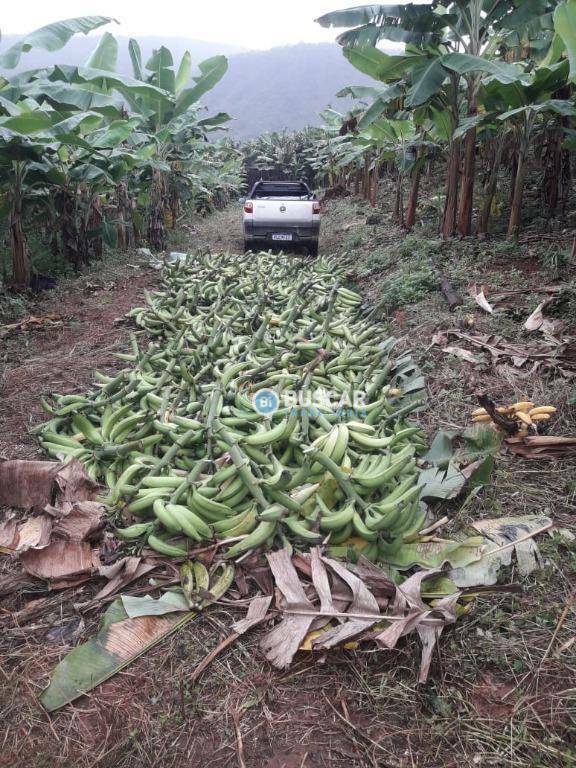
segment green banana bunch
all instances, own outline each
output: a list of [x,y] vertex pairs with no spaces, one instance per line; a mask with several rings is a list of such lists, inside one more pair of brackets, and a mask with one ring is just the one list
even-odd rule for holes
[[[126,514],[127,526],[117,528],[117,537],[134,545],[145,543],[163,555],[181,557],[200,542],[224,542],[226,558],[287,542],[298,549],[328,539],[330,546],[347,546],[348,538],[359,537],[368,543],[367,551],[376,560],[389,544],[416,535],[426,516],[426,507],[420,502],[418,457],[424,446],[422,431],[407,418],[418,404],[408,386],[416,368],[409,355],[394,356],[394,340],[386,338],[385,328],[362,313],[362,296],[345,286],[346,276],[340,264],[322,258],[303,266],[289,258],[264,252],[250,255],[200,254],[163,269],[158,290],[145,293],[145,302],[128,313],[137,328],[147,332],[131,338],[130,348],[118,354],[122,369],[110,375],[96,372],[94,386],[89,393],[58,396],[43,404],[50,420],[34,430],[47,453],[59,459],[79,459],[90,475],[110,489],[103,498],[115,520]],[[268,414],[259,413],[253,394],[268,387],[278,396],[278,410]],[[190,596],[206,581],[206,574],[193,567],[185,574]]]

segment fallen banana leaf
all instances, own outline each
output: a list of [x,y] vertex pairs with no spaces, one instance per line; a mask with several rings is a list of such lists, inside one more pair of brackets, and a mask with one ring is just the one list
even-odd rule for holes
[[476,357],[473,353],[466,349],[461,347],[453,346],[448,346],[442,349],[444,353],[453,355],[464,361],[470,363],[474,365],[478,365],[483,362],[481,358]]
[[422,487],[421,499],[453,499],[460,493],[465,485],[471,488],[487,484],[494,466],[493,456],[499,452],[503,435],[484,425],[480,425],[472,429],[450,432],[439,430],[423,458],[431,466],[421,472],[419,478],[419,483]]
[[37,516],[28,518],[19,526],[17,544],[15,551],[22,553],[30,549],[41,549],[47,546],[50,542],[53,525],[53,519],[48,515],[44,514]]
[[303,640],[309,631],[314,620],[317,616],[314,611],[314,607],[306,595],[291,560],[290,555],[286,548],[266,555],[277,587],[283,596],[288,606],[309,612],[305,615],[292,615],[287,617],[264,637],[262,647],[269,661],[279,668],[284,668],[289,665]]
[[193,684],[220,653],[231,645],[243,634],[258,624],[264,621],[268,618],[267,611],[273,596],[266,596],[264,597],[256,597],[250,603],[247,615],[243,620],[236,622],[233,626],[234,631],[213,649],[207,655],[198,665],[193,671],[188,680],[189,685]]
[[421,472],[418,481],[422,488],[421,498],[448,499],[455,498],[460,492],[466,482],[466,477],[459,469],[454,462],[450,461],[446,469],[440,469],[436,467],[431,467]]
[[426,568],[438,568],[447,562],[454,568],[463,567],[480,559],[483,554],[483,538],[476,536],[461,541],[437,540],[414,543],[404,543],[400,548],[395,548],[389,553],[382,552],[382,556],[387,563],[400,570],[406,570],[415,566]]
[[532,331],[538,330],[546,335],[548,334],[552,335],[561,331],[564,324],[562,321],[546,318],[543,313],[543,309],[554,299],[550,296],[539,304],[526,320],[523,326],[525,330]]
[[439,570],[419,571],[398,586],[392,608],[397,613],[405,613],[402,619],[393,622],[382,632],[373,636],[377,643],[386,648],[393,649],[400,638],[416,630],[422,644],[422,652],[419,676],[419,682],[425,682],[428,676],[433,651],[445,626],[455,622],[457,617],[456,606],[461,593],[456,591],[428,605],[422,599],[422,582],[437,575]]
[[135,618],[143,616],[159,616],[176,612],[186,612],[190,610],[188,603],[184,595],[180,592],[174,592],[168,591],[159,598],[155,599],[149,596],[139,597],[127,595],[121,596],[122,604],[126,613],[129,618]]
[[121,600],[117,598],[104,614],[100,630],[96,636],[71,651],[57,666],[48,687],[40,696],[40,703],[49,713],[57,710],[94,688],[117,673],[166,637],[181,627],[197,615],[193,612],[156,617],[142,616],[132,619],[128,617]]
[[427,452],[422,458],[425,461],[440,468],[446,468],[453,457],[455,451],[453,441],[457,434],[456,432],[448,432],[443,430],[439,430],[433,439]]
[[[313,647],[313,643],[320,638],[327,632],[334,628],[333,626],[329,621],[323,628],[309,632],[303,641],[299,648],[299,651],[312,651],[317,649]],[[341,647],[346,650],[356,650],[360,644],[358,641],[351,641],[343,644]]]
[[62,325],[63,316],[55,314],[48,314],[43,316],[37,316],[31,315],[24,319],[18,322],[6,325],[0,326],[0,339],[5,337],[16,331],[27,331],[31,328],[36,327]]
[[[130,596],[122,596],[114,601],[104,615],[100,631],[95,637],[75,649],[62,660],[56,668],[49,686],[40,697],[41,704],[50,712],[58,709],[111,677],[168,635],[179,628],[196,615],[197,611],[189,611],[187,600],[183,592],[169,591],[156,600],[148,596],[141,598]],[[204,598],[204,605],[219,599],[228,589],[234,578],[234,566],[229,563],[219,567],[211,574],[210,599]]]
[[542,563],[539,551],[533,537],[553,527],[551,518],[541,515],[525,515],[476,521],[472,524],[473,528],[483,534],[498,545],[498,552],[515,551],[519,570],[522,575],[528,575]]
[[15,518],[10,518],[0,523],[0,552],[11,553],[17,549],[19,538],[17,527],[17,522]]
[[21,554],[20,560],[24,568],[28,573],[41,579],[51,580],[70,579],[86,574],[90,574],[94,566],[92,549],[87,542],[54,540],[47,546],[40,549],[29,549]]
[[450,573],[450,579],[460,587],[496,585],[500,568],[511,564],[513,552],[515,553],[519,570],[522,575],[528,575],[541,564],[541,556],[533,537],[552,528],[552,519],[542,515],[519,516],[480,520],[473,523],[472,528],[484,535],[484,551],[480,560],[462,567],[454,568]]
[[449,573],[450,578],[459,588],[482,586],[491,586],[497,584],[499,572],[502,566],[507,566],[511,564],[512,558],[512,549],[497,552],[493,552],[499,548],[496,543],[486,540],[483,555],[479,560],[460,567],[453,568]]
[[104,601],[109,601],[110,597],[127,585],[159,567],[162,564],[156,561],[152,562],[148,562],[140,557],[125,557],[110,566],[100,566],[98,569],[98,575],[109,579],[107,583],[89,602],[75,605],[77,610],[87,611],[92,609]]
[[[493,335],[471,334],[464,333],[458,329],[450,329],[433,336],[432,345],[445,345],[450,337],[455,338],[466,343],[472,347],[490,354],[493,365],[498,367],[507,360],[516,368],[521,368],[528,363],[532,364],[531,373],[539,369],[554,371],[566,377],[574,377],[576,373],[576,340],[572,337],[563,336],[561,340],[555,338],[549,333],[537,341],[523,344],[510,344],[502,337]],[[454,349],[462,349],[470,354],[470,350],[459,347]]]
[[48,508],[56,510],[57,519],[53,527],[53,534],[59,538],[76,541],[84,541],[88,539],[105,526],[106,520],[106,509],[105,505],[95,501],[88,500],[64,505],[71,508],[66,510],[64,514],[58,516],[59,508]]
[[127,615],[131,618],[142,616],[157,616],[175,612],[190,611],[191,605],[197,610],[206,607],[222,597],[228,590],[234,579],[234,566],[230,564],[219,565],[210,575],[201,561],[197,560],[184,564],[180,570],[180,574],[184,581],[182,588],[168,591],[156,600],[150,596],[138,597],[126,595],[120,597]]
[[42,509],[49,504],[57,505],[67,501],[72,502],[91,500],[97,495],[99,487],[86,473],[81,463],[75,459],[65,464],[51,461],[37,461],[15,460],[0,462],[0,504],[13,507]]
[[494,310],[492,306],[486,297],[485,292],[485,285],[478,286],[474,283],[469,287],[468,292],[469,294],[474,300],[478,305],[481,308],[488,313],[492,314]]
[[246,617],[238,621],[233,624],[233,630],[238,636],[245,633],[254,626],[266,619],[269,607],[272,600],[272,595],[257,597],[251,600]]
[[[302,554],[295,557],[302,561],[308,558],[310,567],[298,569],[308,575],[312,583],[302,582],[289,554],[286,549],[267,556],[270,563],[278,591],[277,603],[282,619],[262,640],[261,645],[270,661],[276,666],[283,668],[289,665],[298,650],[323,650],[339,647],[356,647],[358,641],[372,639],[382,647],[393,648],[400,637],[413,631],[418,632],[423,648],[419,680],[423,681],[427,678],[433,649],[445,625],[456,621],[456,605],[461,594],[445,577],[439,578],[439,570],[420,571],[398,586],[394,585],[383,571],[376,575],[377,567],[362,561],[360,571],[367,573],[372,581],[395,591],[389,606],[390,613],[381,613],[378,603],[360,575],[334,560],[322,556],[318,547],[306,555]],[[435,578],[432,588],[441,596],[428,604],[422,600],[421,583],[428,578]],[[344,605],[333,596],[346,589],[347,595]],[[308,599],[314,589],[317,600]]]

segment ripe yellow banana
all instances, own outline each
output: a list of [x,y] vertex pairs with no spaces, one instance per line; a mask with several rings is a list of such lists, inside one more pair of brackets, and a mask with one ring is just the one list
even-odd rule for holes
[[550,419],[552,414],[548,413],[537,413],[535,414],[530,414],[530,418],[531,418],[533,422],[545,421]]
[[535,407],[534,403],[530,401],[520,401],[513,404],[509,407],[510,411],[517,413],[520,412],[527,412],[531,409]]

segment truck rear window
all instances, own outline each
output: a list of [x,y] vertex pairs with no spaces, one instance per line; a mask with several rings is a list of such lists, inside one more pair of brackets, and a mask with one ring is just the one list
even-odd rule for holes
[[251,197],[252,199],[276,197],[289,197],[293,198],[304,197],[308,197],[311,193],[307,186],[302,183],[286,183],[280,184],[263,182],[255,185],[252,191]]

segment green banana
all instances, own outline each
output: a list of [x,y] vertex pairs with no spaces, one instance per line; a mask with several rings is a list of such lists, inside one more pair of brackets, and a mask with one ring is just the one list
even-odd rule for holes
[[325,531],[338,531],[347,526],[353,520],[355,513],[355,507],[354,503],[349,503],[338,512],[333,512],[329,515],[322,515],[320,518],[320,530]]
[[173,557],[181,557],[187,555],[187,550],[176,545],[170,544],[154,534],[150,533],[146,543],[154,550],[160,554]]
[[237,556],[247,551],[261,546],[275,533],[277,524],[276,522],[261,521],[252,532],[234,545],[225,553],[224,558],[229,559]]
[[114,535],[118,538],[124,541],[131,541],[140,538],[153,530],[155,525],[154,523],[137,523],[125,528],[118,528],[114,529]]
[[311,543],[316,543],[322,540],[322,535],[309,529],[303,520],[295,516],[283,517],[283,524],[298,538]]

